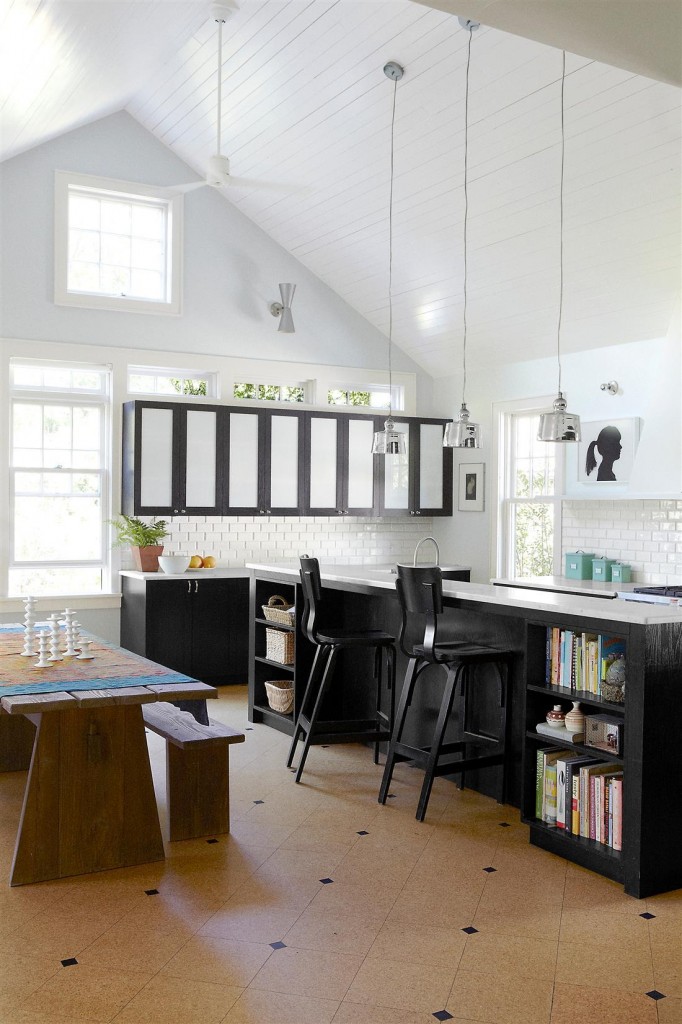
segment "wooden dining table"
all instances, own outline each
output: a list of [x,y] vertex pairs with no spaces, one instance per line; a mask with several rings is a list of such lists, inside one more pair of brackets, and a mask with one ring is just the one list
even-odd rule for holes
[[193,700],[218,697],[216,689],[88,634],[90,660],[67,656],[45,668],[36,667],[37,657],[21,656],[25,632],[20,624],[0,625],[0,771],[29,770],[10,876],[11,886],[161,860],[164,851],[141,706],[149,702]]

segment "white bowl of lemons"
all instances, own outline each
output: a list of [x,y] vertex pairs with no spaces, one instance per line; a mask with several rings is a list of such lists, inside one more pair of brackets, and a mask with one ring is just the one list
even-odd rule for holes
[[163,572],[167,574],[178,574],[183,573],[189,568],[190,562],[190,556],[186,555],[159,555],[159,565]]

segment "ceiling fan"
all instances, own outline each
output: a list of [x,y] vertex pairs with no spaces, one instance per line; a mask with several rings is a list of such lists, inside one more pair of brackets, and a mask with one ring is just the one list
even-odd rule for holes
[[292,192],[291,186],[270,182],[233,176],[230,171],[230,162],[228,157],[221,152],[222,86],[222,36],[223,26],[228,17],[238,9],[236,3],[228,1],[211,4],[211,15],[218,28],[216,146],[216,153],[209,158],[205,180],[168,187],[170,192],[174,194],[187,192],[207,186],[220,189],[228,187],[261,188]]

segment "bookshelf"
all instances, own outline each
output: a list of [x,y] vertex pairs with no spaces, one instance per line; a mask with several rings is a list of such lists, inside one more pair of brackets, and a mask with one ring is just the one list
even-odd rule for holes
[[[680,814],[679,704],[682,693],[679,628],[665,625],[650,626],[551,618],[527,622],[521,815],[530,830],[530,842],[623,884],[626,892],[640,898],[681,886],[680,848],[682,829]],[[622,849],[576,834],[538,816],[538,750],[568,750],[568,756],[592,757],[607,775],[622,772]],[[547,643],[552,627],[606,638],[617,638],[626,662],[625,702],[619,704],[585,688],[585,679],[579,672],[558,685],[554,684]],[[538,732],[536,726],[555,703],[567,710],[578,700],[585,715],[606,714],[623,724],[623,745],[621,754]],[[554,782],[549,767],[550,791]]]

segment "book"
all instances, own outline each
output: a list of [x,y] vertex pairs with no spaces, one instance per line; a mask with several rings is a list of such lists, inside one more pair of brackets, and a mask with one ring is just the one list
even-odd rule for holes
[[594,811],[595,776],[613,770],[613,765],[603,762],[580,768],[579,807],[579,835],[586,838],[594,838],[596,826]]
[[598,759],[587,755],[580,755],[574,760],[567,760],[566,767],[566,831],[579,835],[579,768],[599,763]]
[[541,819],[548,824],[556,824],[557,795],[557,779],[556,762],[560,757],[570,756],[571,750],[562,750],[555,747],[543,753],[543,798]]
[[623,777],[619,775],[613,778],[611,789],[612,793],[612,819],[613,823],[612,830],[613,835],[612,840],[613,850],[622,851],[622,819]]
[[571,795],[571,791],[567,783],[569,765],[584,761],[583,755],[574,753],[568,756],[562,757],[557,760],[557,811],[556,824],[558,828],[570,831]]
[[606,846],[612,846],[612,784],[615,778],[624,776],[622,771],[612,771],[614,772],[598,777],[597,783],[599,791],[599,814],[596,839]]
[[556,739],[560,743],[568,742],[573,743],[583,743],[584,730],[577,731],[569,729],[564,726],[558,727],[551,726],[545,721],[536,724],[535,730],[538,734]]

